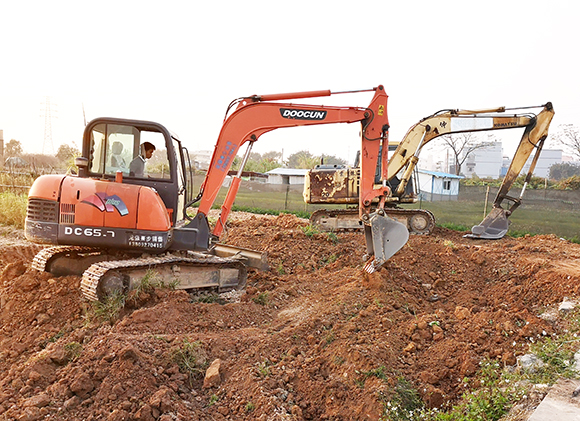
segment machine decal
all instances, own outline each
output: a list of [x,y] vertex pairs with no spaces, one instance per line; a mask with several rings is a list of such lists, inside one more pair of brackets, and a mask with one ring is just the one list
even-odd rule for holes
[[292,109],[280,108],[280,113],[283,118],[291,119],[306,120],[324,120],[326,117],[328,111],[310,110],[300,110]]
[[378,114],[379,116],[383,116],[384,115],[385,107],[385,106],[381,104],[378,109]]
[[106,193],[100,192],[86,198],[81,201],[82,203],[86,203],[94,206],[102,212],[113,212],[116,208],[121,216],[126,216],[129,212],[127,207],[120,197],[116,195],[108,196]]
[[215,168],[224,171],[228,168],[229,163],[231,159],[235,156],[236,148],[232,143],[233,142],[228,141],[225,145],[223,149],[220,153]]
[[150,235],[130,234],[128,238],[128,242],[129,246],[133,247],[142,248],[157,248],[161,249],[165,248],[165,244],[166,242],[164,236],[160,235]]
[[76,227],[64,226],[64,235],[69,235],[89,237],[115,237],[115,232],[111,230],[107,230],[98,228],[86,227],[85,228],[81,227]]

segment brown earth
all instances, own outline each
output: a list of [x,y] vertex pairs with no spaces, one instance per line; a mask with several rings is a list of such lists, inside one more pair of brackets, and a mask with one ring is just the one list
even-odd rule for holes
[[[398,378],[408,379],[430,406],[449,406],[466,388],[483,359],[490,358],[511,366],[538,336],[553,334],[559,327],[537,316],[565,298],[577,298],[580,285],[580,246],[548,235],[486,242],[463,239],[461,233],[439,228],[430,236],[416,236],[379,271],[371,275],[362,273],[364,241],[361,233],[306,235],[301,228],[308,222],[289,215],[237,217],[231,222],[227,243],[267,251],[271,268],[268,272],[249,271],[247,292],[236,303],[198,302],[184,292],[161,289],[140,298],[140,305],[124,309],[116,321],[106,323],[89,320],[90,306],[79,294],[80,277],[55,277],[28,268],[38,247],[24,242],[20,233],[12,232],[0,242],[0,420],[352,420],[378,420]],[[194,350],[199,372],[189,373],[180,368],[175,357],[188,343]],[[219,376],[204,380],[206,368],[217,359]]]

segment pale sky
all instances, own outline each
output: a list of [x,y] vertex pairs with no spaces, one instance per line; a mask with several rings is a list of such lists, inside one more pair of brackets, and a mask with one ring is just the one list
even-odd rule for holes
[[[578,58],[580,3],[572,0],[532,1],[489,0],[482,2],[460,1],[303,1],[125,1],[4,1],[0,7],[0,129],[4,130],[4,140],[19,139],[26,152],[42,152],[45,127],[43,105],[48,95],[53,106],[52,137],[54,152],[63,143],[80,145],[84,126],[83,106],[87,121],[102,115],[158,121],[179,135],[189,150],[213,150],[228,104],[235,98],[250,95],[328,89],[335,92],[370,88],[383,84],[389,96],[390,139],[400,140],[410,126],[438,110],[452,108],[468,109],[541,105],[552,100],[556,113],[551,128],[552,135],[560,124],[580,124],[580,84],[578,80]],[[275,130],[263,136],[254,146],[254,152],[284,151],[284,156],[308,148],[312,153],[336,155],[351,161],[359,145],[359,124]],[[310,102],[323,105],[367,106],[372,93],[318,98]]]

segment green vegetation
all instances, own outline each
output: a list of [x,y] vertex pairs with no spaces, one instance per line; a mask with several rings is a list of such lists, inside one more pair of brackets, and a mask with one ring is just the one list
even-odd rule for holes
[[[515,370],[505,367],[496,361],[488,360],[481,362],[478,374],[473,378],[464,380],[467,391],[456,405],[448,409],[432,409],[425,407],[414,387],[403,378],[398,378],[395,387],[390,390],[389,397],[382,396],[384,407],[382,421],[399,421],[423,420],[432,421],[462,421],[483,420],[496,421],[508,413],[510,408],[529,392],[534,384],[552,384],[560,378],[579,378],[580,376],[573,368],[575,362],[574,355],[580,347],[580,310],[575,310],[567,319],[568,329],[558,336],[544,337],[530,347],[530,352],[536,355],[543,364],[528,370]],[[377,369],[361,373],[364,377],[357,382],[363,386],[366,379],[372,375],[388,383],[389,374],[382,365]]]
[[27,200],[27,194],[7,192],[0,193],[0,224],[14,226],[20,229],[24,228],[24,221],[26,216]]
[[184,338],[181,345],[177,348],[172,350],[170,354],[171,361],[178,365],[181,372],[190,375],[190,378],[203,374],[208,365],[207,361],[207,357],[200,341],[191,341],[187,338]]
[[268,291],[267,291],[259,293],[256,297],[255,296],[252,300],[257,304],[266,306],[269,302],[269,295]]
[[86,324],[105,323],[113,324],[117,321],[120,314],[125,305],[127,296],[123,293],[119,291],[109,295],[102,301],[91,302],[89,308],[85,311],[84,318]]
[[315,226],[311,224],[309,224],[300,228],[307,237],[312,237],[315,235],[320,233],[320,230]]
[[82,350],[82,345],[78,342],[71,342],[67,344],[66,344],[64,348],[67,356],[68,361],[74,362],[75,361],[80,357]]
[[257,364],[257,368],[258,372],[261,377],[268,377],[270,374],[270,370],[271,362],[266,359],[266,360],[263,361]]

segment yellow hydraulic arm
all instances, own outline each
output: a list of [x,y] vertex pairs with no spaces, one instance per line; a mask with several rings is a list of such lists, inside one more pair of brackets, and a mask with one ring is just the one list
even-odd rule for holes
[[[510,166],[494,202],[494,208],[481,224],[473,228],[470,236],[476,238],[502,238],[507,231],[507,218],[519,205],[527,183],[531,177],[547,135],[549,126],[554,114],[553,105],[549,102],[543,106],[541,111],[537,114],[522,111],[529,108],[540,108],[536,107],[513,108],[508,110],[521,112],[510,114],[505,107],[482,110],[444,110],[423,119],[409,130],[389,160],[388,173],[391,178],[403,170],[400,182],[393,194],[396,198],[402,196],[418,161],[421,149],[434,138],[447,134],[496,130],[516,128],[526,128]],[[534,150],[536,151],[522,191],[519,198],[509,197],[508,193],[529,157]],[[501,202],[506,199],[514,203],[508,211],[501,209]]]

